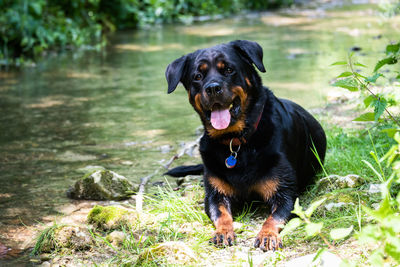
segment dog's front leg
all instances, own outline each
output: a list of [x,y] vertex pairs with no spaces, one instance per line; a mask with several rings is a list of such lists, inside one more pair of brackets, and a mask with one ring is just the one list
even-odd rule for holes
[[214,236],[211,240],[214,244],[219,245],[225,245],[230,246],[233,244],[235,237],[233,226],[233,220],[231,211],[231,207],[230,194],[233,193],[231,187],[227,183],[220,179],[215,177],[205,176],[205,186],[206,190],[205,201],[205,209],[207,214],[213,223],[216,229]]
[[283,225],[288,219],[291,215],[291,211],[293,208],[293,202],[292,198],[287,196],[281,198],[278,193],[277,196],[274,200],[274,204],[272,206],[272,212],[270,216],[266,220],[263,224],[261,229],[255,240],[254,246],[258,247],[264,251],[272,250],[274,251],[283,246],[279,233]]

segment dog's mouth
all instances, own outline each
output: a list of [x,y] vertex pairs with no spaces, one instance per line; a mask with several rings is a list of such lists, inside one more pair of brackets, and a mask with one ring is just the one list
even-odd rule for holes
[[235,97],[232,102],[228,105],[223,105],[220,103],[214,103],[209,111],[206,111],[206,116],[207,120],[209,120],[213,128],[218,129],[216,130],[221,130],[225,129],[238,118],[241,112],[241,106],[240,104],[241,102],[239,97]]

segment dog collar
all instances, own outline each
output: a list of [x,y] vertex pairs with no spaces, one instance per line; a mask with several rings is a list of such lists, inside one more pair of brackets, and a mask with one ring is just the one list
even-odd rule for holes
[[[240,146],[240,145],[245,143],[247,142],[245,138],[243,136],[241,137],[235,137],[229,140],[230,139],[223,139],[222,142],[223,144],[228,145]],[[263,112],[264,106],[263,106],[259,115],[255,123],[254,124],[253,129],[254,127],[254,132],[256,131],[261,120],[261,119]]]

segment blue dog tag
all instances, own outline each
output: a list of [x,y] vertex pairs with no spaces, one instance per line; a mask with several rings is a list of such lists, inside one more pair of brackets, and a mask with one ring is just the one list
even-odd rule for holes
[[227,168],[231,168],[235,167],[235,166],[237,162],[236,156],[235,158],[233,155],[230,155],[227,159],[226,157],[225,163]]

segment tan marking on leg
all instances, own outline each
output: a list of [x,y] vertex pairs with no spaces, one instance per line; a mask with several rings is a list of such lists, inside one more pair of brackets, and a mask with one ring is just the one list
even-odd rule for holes
[[272,216],[269,216],[265,222],[263,223],[262,228],[256,238],[255,245],[256,247],[260,247],[263,251],[272,250],[276,250],[280,248],[282,248],[282,242],[278,232],[282,229],[278,226],[284,223],[284,221],[279,221],[275,220]]
[[234,188],[226,182],[219,178],[215,177],[208,177],[208,181],[211,185],[213,187],[221,194],[225,195],[226,196],[232,196],[235,192]]
[[235,237],[235,235],[233,227],[233,220],[232,216],[228,211],[224,205],[220,204],[218,208],[221,214],[218,218],[214,223],[216,230],[214,234],[213,242],[217,245],[227,245],[229,246],[233,244]]
[[222,232],[222,231],[226,232],[225,231],[233,230],[233,220],[232,216],[228,211],[225,206],[221,204],[218,208],[221,213],[220,217],[217,220],[214,224],[216,228],[216,230]]

